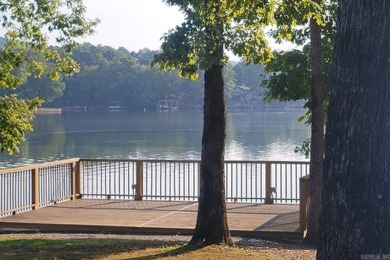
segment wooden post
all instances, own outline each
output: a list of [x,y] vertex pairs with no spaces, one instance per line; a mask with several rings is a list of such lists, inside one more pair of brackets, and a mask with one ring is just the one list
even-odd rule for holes
[[32,208],[33,210],[37,210],[39,207],[40,200],[39,191],[39,168],[35,168],[33,169],[32,170]]
[[72,163],[71,172],[71,200],[74,200],[80,198],[80,161],[78,161]]
[[77,197],[75,198],[81,198],[81,163],[80,159],[76,162],[75,177],[76,181],[75,186],[76,195]]
[[300,232],[304,233],[306,229],[308,221],[308,211],[310,202],[309,189],[309,175],[305,176],[300,178],[300,203],[299,201],[300,209]]
[[274,202],[273,198],[272,197],[272,191],[271,187],[272,183],[272,177],[271,164],[270,162],[266,162],[266,178],[265,176],[266,193],[265,204],[273,204]]
[[137,161],[136,164],[136,191],[135,200],[140,201],[142,200],[143,196],[143,161]]

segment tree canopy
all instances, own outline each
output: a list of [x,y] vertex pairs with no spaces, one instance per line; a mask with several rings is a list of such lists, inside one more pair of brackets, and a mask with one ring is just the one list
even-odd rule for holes
[[[267,42],[264,28],[273,21],[272,11],[266,2],[246,0],[240,1],[181,1],[167,0],[167,4],[177,5],[186,17],[185,22],[173,29],[164,36],[164,42],[161,47],[162,53],[155,56],[154,63],[158,63],[162,69],[167,70],[178,69],[181,76],[194,79],[198,78],[197,70],[203,70],[209,68],[214,64],[226,65],[228,58],[225,54],[220,57],[212,58],[210,54],[219,46],[213,45],[209,45],[210,41],[219,41],[225,50],[231,50],[234,54],[243,58],[246,63],[262,63],[271,59],[272,54]],[[205,32],[206,28],[210,28],[213,39],[207,37]],[[220,36],[216,31],[217,26],[223,26],[223,31]]]
[[[300,27],[292,29],[290,40],[297,44],[302,46],[302,49],[296,49],[289,51],[274,52],[272,60],[266,64],[264,78],[261,85],[268,90],[263,94],[266,101],[271,102],[275,100],[284,101],[291,101],[303,99],[310,102],[310,52],[309,31],[308,24],[305,23]],[[331,81],[331,71],[333,56],[334,43],[336,28],[335,22],[336,18],[337,5],[336,1],[325,1],[322,6],[321,31],[322,55],[324,67],[325,85],[326,93],[328,92]],[[276,32],[273,32],[274,37],[280,38]],[[306,105],[310,109],[310,103]]]
[[[176,72],[163,72],[158,68],[149,66],[154,54],[159,53],[155,50],[143,49],[136,52],[120,48],[115,49],[111,47],[84,43],[74,50],[71,56],[80,67],[80,72],[70,77],[62,77],[57,81],[53,81],[43,75],[40,79],[30,76],[24,84],[14,90],[0,89],[0,95],[18,94],[20,98],[30,98],[38,96],[45,101],[44,106],[51,107],[61,107],[65,110],[77,107],[87,107],[87,109],[106,109],[113,103],[120,105],[125,109],[138,110],[155,110],[158,100],[168,98],[179,100],[180,109],[195,109],[203,106],[203,80],[194,81],[179,77]],[[264,66],[258,65],[246,65],[244,61],[228,63],[224,68],[225,86],[228,107],[239,108],[245,106],[249,99],[258,108],[266,106],[259,95],[265,91],[259,87]],[[239,86],[245,86],[251,89],[240,91]],[[199,70],[200,75],[205,74]]]
[[[64,76],[69,76],[79,71],[78,64],[69,56],[76,46],[77,38],[93,32],[93,27],[97,24],[98,20],[89,20],[85,18],[85,8],[81,0],[65,0],[45,1],[31,0],[23,1],[5,0],[0,2],[0,24],[5,30],[5,42],[0,52],[0,84],[2,88],[14,89],[24,83],[27,77],[31,76],[38,77],[44,75],[49,78],[57,80]],[[18,100],[17,96],[6,96],[1,99],[1,108],[14,108],[14,114],[20,115],[15,117],[9,117],[4,109],[0,112],[0,119],[2,131],[15,134],[0,136],[0,151],[6,150],[10,153],[17,151],[17,144],[24,140],[24,132],[32,129],[31,122],[33,118],[32,112],[41,102],[38,98],[31,101],[24,101]],[[62,49],[49,48],[49,36],[55,37],[56,43],[63,47]],[[14,120],[18,121],[16,126]]]

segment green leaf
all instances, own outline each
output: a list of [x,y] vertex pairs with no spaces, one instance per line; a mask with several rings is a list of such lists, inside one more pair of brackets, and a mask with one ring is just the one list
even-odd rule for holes
[[[79,67],[71,57],[71,52],[77,47],[76,38],[93,33],[93,29],[97,24],[99,20],[89,20],[85,18],[86,10],[81,0],[32,0],[26,1],[6,0],[0,2],[1,24],[5,33],[6,42],[0,53],[0,87],[14,89],[24,83],[29,76],[40,77],[44,75],[48,76],[57,81],[63,76],[68,76],[79,72]],[[10,153],[18,151],[17,144],[23,141],[25,132],[32,130],[31,122],[34,117],[32,111],[43,102],[39,99],[25,100],[20,99],[15,95],[0,97],[0,151],[6,150]],[[49,47],[47,31],[54,33],[56,40],[65,51],[59,51]]]

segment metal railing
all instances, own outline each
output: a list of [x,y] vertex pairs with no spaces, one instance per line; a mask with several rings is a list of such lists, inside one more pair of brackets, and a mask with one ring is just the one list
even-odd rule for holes
[[300,199],[300,193],[299,188],[300,182],[300,178],[309,175],[309,162],[289,162],[270,162],[272,181],[271,186],[271,193],[276,193],[274,197],[274,202],[279,203],[292,203],[290,202],[298,203]]
[[[199,193],[199,181],[200,161],[151,160],[127,160],[105,159],[81,159],[82,183],[81,196],[85,198],[121,198],[141,200],[197,200]],[[239,202],[278,203],[299,203],[299,179],[309,174],[309,164],[305,162],[281,162],[259,161],[225,161],[225,188],[227,201]]]
[[266,162],[261,162],[249,161],[245,162],[239,161],[225,161],[225,185],[226,197],[227,201],[240,202],[265,202],[266,199],[270,204],[271,194],[267,195],[265,185],[267,180],[266,171]]
[[197,161],[163,161],[149,160],[138,163],[142,165],[142,171],[139,172],[143,175],[139,179],[143,178],[143,192],[142,197],[148,199],[157,199],[180,200],[197,200],[199,193],[199,177],[200,163]]
[[0,217],[18,213],[33,209],[35,209],[63,201],[76,198],[77,179],[79,159],[70,159],[61,161],[55,162],[8,169],[4,170],[0,170]]
[[84,198],[95,198],[99,199],[103,198],[114,199],[128,199],[135,198],[135,194],[136,176],[137,167],[136,161],[132,160],[101,160],[89,159],[87,160],[81,160],[80,169],[81,174],[80,183],[80,195]]
[[[18,213],[24,211],[38,208],[65,200],[80,198],[112,199],[159,200],[197,200],[199,195],[199,185],[200,161],[154,160],[83,159],[76,158],[62,161],[9,169],[0,171],[0,216]],[[309,174],[309,162],[247,161],[225,161],[225,182],[226,200],[231,202],[278,203],[298,203],[300,198],[299,179]]]
[[111,159],[107,160],[97,159],[81,159],[81,196],[84,198],[113,198],[118,199],[123,198],[140,200],[144,199],[155,200],[196,200],[198,197],[199,181],[199,161],[149,160],[121,160]]

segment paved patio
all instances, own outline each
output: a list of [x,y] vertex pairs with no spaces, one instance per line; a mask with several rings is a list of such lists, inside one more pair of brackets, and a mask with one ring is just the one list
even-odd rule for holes
[[[93,232],[165,234],[192,234],[196,222],[197,208],[197,203],[193,202],[173,201],[175,202],[152,201],[106,200],[78,199],[11,216],[0,218],[0,231],[5,231],[22,229],[52,232]],[[233,235],[270,238],[291,239],[298,239],[303,236],[299,231],[299,205],[275,205],[236,203],[227,203],[229,227]]]

